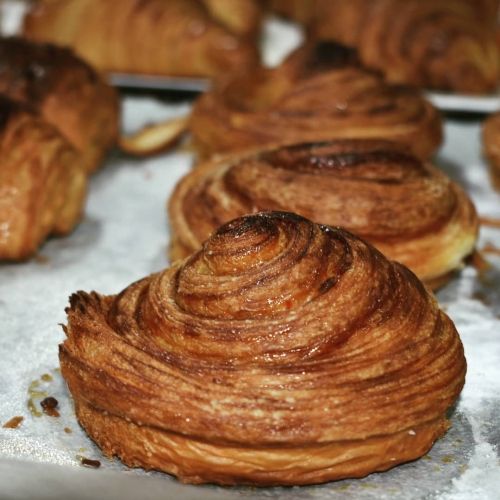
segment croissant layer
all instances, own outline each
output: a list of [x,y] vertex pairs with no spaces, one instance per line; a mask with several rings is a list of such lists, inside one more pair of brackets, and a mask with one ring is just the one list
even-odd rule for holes
[[105,82],[98,73],[67,49],[49,44],[39,44],[18,38],[0,39],[0,92],[13,99],[27,104],[39,113],[48,122],[59,129],[61,133],[79,152],[86,171],[91,172],[97,169],[107,151],[114,143],[117,137],[119,117],[118,100],[115,90]]
[[257,34],[261,10],[249,0],[237,2],[202,0],[42,0],[37,2],[25,19],[24,34],[34,40],[51,42],[72,47],[78,54],[103,71],[185,76],[215,76],[258,62],[257,46],[252,41]]
[[291,213],[271,212],[236,219],[218,229],[196,254],[168,269],[135,282],[116,296],[79,292],[71,296],[65,342],[60,347],[61,370],[73,397],[78,420],[107,455],[118,455],[126,464],[173,473],[185,482],[200,483],[275,485],[310,484],[348,477],[359,477],[422,456],[447,429],[446,410],[453,404],[463,385],[466,366],[461,343],[453,324],[414,275],[401,265],[388,261],[377,250],[345,231],[315,224]]
[[178,184],[169,202],[170,223],[172,231],[171,260],[189,256],[220,225],[236,217],[261,210],[289,210],[321,223],[344,227],[372,243],[388,257],[406,265],[430,286],[438,287],[450,278],[452,273],[474,249],[478,228],[476,212],[465,192],[430,163],[420,161],[401,145],[379,140],[342,140],[321,143],[303,144],[260,150],[206,162],[187,174]]
[[47,236],[51,234],[64,234],[70,232],[81,217],[86,192],[87,178],[82,163],[76,151],[54,127],[46,122],[37,114],[20,104],[0,96],[0,260],[15,260],[24,259],[32,255]]

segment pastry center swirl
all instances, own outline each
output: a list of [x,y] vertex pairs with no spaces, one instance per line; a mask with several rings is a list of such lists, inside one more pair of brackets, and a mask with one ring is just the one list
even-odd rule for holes
[[384,141],[378,141],[378,145],[369,141],[359,142],[354,145],[348,141],[338,141],[337,146],[330,143],[319,143],[307,145],[300,145],[274,150],[261,155],[260,160],[268,164],[274,168],[290,170],[298,173],[323,176],[333,176],[372,181],[383,183],[401,183],[430,177],[429,172],[424,168],[423,163],[413,155],[403,149],[394,148],[392,144],[388,147]]
[[250,319],[280,315],[299,308],[331,289],[351,265],[352,259],[348,245],[337,235],[325,228],[320,229],[299,217],[288,214],[272,213],[256,215],[230,222],[218,230],[205,244],[202,250],[191,259],[177,272],[175,295],[177,304],[185,311],[199,316],[232,319]]

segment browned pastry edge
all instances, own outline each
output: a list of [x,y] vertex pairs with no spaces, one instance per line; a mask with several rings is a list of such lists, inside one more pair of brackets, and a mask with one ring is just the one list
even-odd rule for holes
[[482,133],[483,151],[488,161],[491,181],[494,188],[498,191],[500,191],[500,113],[495,113],[487,118],[484,123]]

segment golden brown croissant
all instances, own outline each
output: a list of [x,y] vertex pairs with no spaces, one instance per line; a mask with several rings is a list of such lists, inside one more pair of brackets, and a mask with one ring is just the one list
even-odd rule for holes
[[282,144],[306,141],[328,140],[334,138],[386,138],[406,144],[419,156],[427,159],[441,143],[441,119],[437,110],[414,90],[388,85],[378,76],[356,65],[351,52],[331,44],[305,45],[293,54],[278,68],[255,71],[251,74],[243,74],[201,96],[194,107],[190,122],[193,139],[201,155],[208,156],[217,153],[238,151],[268,144]]
[[[223,12],[212,5],[209,10],[200,0],[40,0],[25,19],[24,34],[33,39],[52,42],[69,46],[95,66],[105,71],[192,76],[215,76],[256,62],[258,58],[256,44],[236,33],[246,30],[245,24],[249,22],[251,31],[256,23],[241,15],[235,7],[229,12]],[[245,2],[241,0],[243,15],[246,16]],[[239,26],[234,32],[227,27],[235,24]],[[224,22],[219,21],[224,16]],[[205,0],[209,4],[215,3]]]
[[58,130],[24,105],[8,99],[0,95],[0,260],[17,260],[26,258],[33,254],[49,234],[64,234],[72,230],[81,215],[86,189],[87,177],[78,154]]
[[462,346],[454,325],[414,275],[403,266],[388,261],[378,251],[345,231],[315,224],[294,214],[274,212],[240,218],[220,228],[193,257],[133,284],[114,297],[79,292],[71,296],[65,342],[60,347],[61,370],[72,395],[79,422],[108,456],[117,455],[128,465],[166,471],[189,483],[276,485],[310,484],[348,477],[360,477],[422,456],[449,427],[445,414],[463,387],[466,366]]
[[0,92],[16,100],[25,102],[40,113],[45,120],[57,127],[62,134],[79,150],[85,170],[90,173],[99,166],[106,152],[114,143],[117,137],[119,121],[119,106],[117,94],[94,70],[68,50],[48,44],[38,44],[18,38],[0,39]]
[[495,39],[496,22],[499,2],[488,0],[478,1],[464,0],[315,0],[316,13],[313,30],[317,38],[334,40],[358,49],[362,62],[368,66],[382,71],[389,81],[461,92],[481,93],[496,89],[499,79],[499,54]]
[[172,231],[171,260],[185,257],[198,249],[203,241],[220,225],[238,216],[262,210],[285,210],[295,212],[319,223],[343,227],[373,244],[389,258],[407,266],[428,285],[435,288],[445,283],[473,250],[477,239],[478,223],[475,209],[464,191],[431,164],[420,161],[400,145],[378,140],[344,140],[312,144],[303,144],[230,156],[203,164],[186,175],[178,184],[169,202],[170,223]]
[[494,188],[500,191],[500,113],[496,113],[489,116],[484,123],[483,128],[483,147],[485,155],[489,161],[490,171],[490,175]]

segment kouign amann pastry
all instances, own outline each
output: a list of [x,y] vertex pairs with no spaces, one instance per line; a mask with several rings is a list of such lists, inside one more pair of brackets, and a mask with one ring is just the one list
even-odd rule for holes
[[83,164],[87,172],[92,172],[100,165],[106,152],[116,142],[119,125],[119,105],[117,93],[98,73],[67,49],[48,44],[38,44],[18,38],[0,39],[0,92],[16,100],[26,103],[41,114],[44,119],[56,127],[73,145],[79,152]]
[[[207,0],[38,0],[25,19],[24,26],[24,35],[39,41],[48,41],[72,47],[77,53],[99,69],[109,72],[117,72],[188,76],[215,76],[258,62],[256,19],[255,7],[248,7],[249,0],[237,0],[231,9],[224,8],[223,3]],[[254,38],[248,33],[255,33]]]
[[189,126],[197,149],[202,156],[238,151],[268,144],[284,144],[305,141],[328,140],[334,138],[387,138],[408,145],[420,158],[430,157],[440,144],[442,137],[440,113],[415,90],[386,84],[381,77],[360,67],[356,62],[352,52],[335,45],[328,44],[306,45],[295,52],[280,66],[274,69],[263,69],[233,78],[201,96],[194,106]]
[[496,89],[500,78],[499,52],[496,39],[499,0],[350,0],[315,0],[316,13],[312,28],[315,38],[333,40],[358,49],[362,63],[383,72],[387,79],[392,82],[467,93],[485,93]]
[[477,215],[471,201],[463,190],[430,163],[419,160],[401,145],[379,140],[340,140],[321,143],[294,145],[229,156],[204,163],[189,173],[178,184],[168,204],[172,234],[171,255],[172,260],[185,257],[198,249],[203,241],[220,225],[238,216],[262,210],[285,210],[295,212],[319,223],[343,227],[373,244],[389,258],[403,263],[428,285],[435,288],[445,283],[474,249],[478,231]]
[[196,254],[164,271],[142,279],[113,297],[79,292],[71,296],[65,342],[60,346],[61,369],[73,399],[78,420],[107,456],[117,455],[125,464],[169,472],[185,482],[198,483],[273,485],[301,485],[362,476],[423,456],[450,425],[445,415],[463,387],[466,365],[462,346],[454,325],[420,281],[404,266],[389,261],[370,245],[342,230],[318,225],[294,214],[277,212],[242,217],[218,229]]
[[70,232],[81,216],[86,190],[87,176],[78,153],[53,125],[49,124],[25,105],[0,96],[0,260],[18,260],[26,258],[33,254],[48,235],[53,234],[61,235]]
[[490,175],[494,188],[500,191],[500,112],[489,116],[484,123],[483,128],[483,133],[482,135],[484,152],[489,162],[490,170]]

